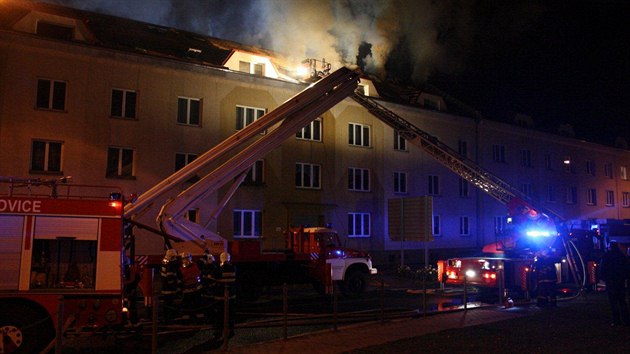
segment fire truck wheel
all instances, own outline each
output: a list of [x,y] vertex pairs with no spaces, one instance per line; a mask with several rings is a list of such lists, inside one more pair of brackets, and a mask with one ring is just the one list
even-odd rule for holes
[[54,337],[54,331],[52,321],[48,315],[39,313],[36,309],[27,305],[21,304],[0,303],[0,333],[2,333],[3,340],[0,344],[0,353],[39,353],[47,346]]
[[366,289],[367,285],[367,277],[362,271],[355,270],[348,273],[343,283],[342,290],[345,296],[356,297],[363,293]]

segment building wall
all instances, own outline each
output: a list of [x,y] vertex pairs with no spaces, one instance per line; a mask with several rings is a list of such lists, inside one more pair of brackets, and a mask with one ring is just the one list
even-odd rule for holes
[[[236,105],[258,107],[270,111],[303,89],[305,85],[166,59],[123,53],[87,45],[49,40],[12,32],[0,32],[0,176],[61,177],[29,173],[32,139],[41,139],[63,142],[63,175],[72,175],[74,183],[119,185],[126,194],[143,192],[174,172],[175,153],[201,154],[235,132]],[[494,218],[506,215],[505,207],[471,186],[468,197],[460,197],[457,176],[411,144],[403,151],[394,151],[392,130],[349,98],[322,115],[323,142],[304,141],[292,138],[265,157],[265,184],[241,186],[212,229],[231,240],[234,209],[260,210],[263,214],[263,248],[268,249],[282,248],[288,226],[299,223],[325,223],[337,229],[348,247],[370,251],[381,256],[397,254],[401,248],[400,242],[392,241],[387,233],[387,199],[393,198],[428,195],[428,176],[439,176],[440,190],[434,197],[434,214],[441,218],[441,231],[430,244],[407,240],[402,246],[410,257],[420,257],[421,250],[427,247],[433,252],[464,249],[476,250],[494,240]],[[630,192],[630,182],[619,178],[620,166],[630,167],[630,152],[486,120],[482,121],[419,108],[384,102],[387,107],[455,149],[461,140],[467,142],[467,157],[516,187],[526,182],[532,186],[532,198],[569,219],[630,218],[630,208],[621,206],[622,192]],[[38,77],[67,81],[66,109],[62,112],[35,109],[35,100]],[[125,147],[135,150],[135,179],[105,178],[108,147]],[[112,88],[135,90],[138,95],[136,119],[110,118]],[[178,96],[198,98],[202,103],[201,125],[193,127],[176,123]],[[295,165],[299,162],[321,164],[321,189],[295,188]],[[348,212],[369,212],[371,220],[370,237],[348,237]],[[348,167],[367,168],[370,172],[370,191],[358,192],[348,190]],[[349,146],[348,141],[348,123],[359,123],[370,127],[371,143],[369,147]],[[163,248],[157,237],[139,232],[138,253],[160,253]],[[201,222],[207,222],[211,210],[227,188],[222,188],[217,195],[211,195],[199,204]],[[393,171],[408,172],[407,194],[396,194],[393,190]],[[151,226],[161,203],[184,188],[186,183],[159,201],[139,219]],[[492,160],[492,144],[505,145],[506,162],[497,163]],[[575,204],[566,204],[565,188],[575,185],[578,197]],[[524,149],[531,151],[531,167],[520,167],[520,152]],[[585,205],[588,188],[597,190],[597,205]],[[469,235],[460,235],[460,217],[469,218]],[[615,205],[605,206],[605,192],[614,191]],[[574,172],[566,172],[561,160],[570,156]],[[586,160],[594,161],[595,177],[585,172]],[[612,163],[613,179],[604,176],[603,166]],[[555,189],[555,199],[550,202],[546,196],[550,184]],[[545,167],[545,154],[550,156],[550,168]]]

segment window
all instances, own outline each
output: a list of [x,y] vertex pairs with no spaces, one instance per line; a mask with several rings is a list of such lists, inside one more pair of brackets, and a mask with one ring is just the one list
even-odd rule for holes
[[614,191],[610,190],[607,190],[606,193],[606,206],[614,206]]
[[316,141],[322,142],[322,118],[317,118],[306,126],[296,133],[296,139]]
[[567,204],[576,204],[577,202],[577,187],[567,187],[566,190],[566,199],[565,199]]
[[264,108],[249,107],[245,106],[237,105],[236,108],[236,130],[240,130],[252,123],[264,115],[266,111]]
[[192,125],[200,126],[200,115],[201,103],[200,99],[182,97],[178,97],[178,103],[177,122],[181,124]]
[[597,201],[596,190],[597,189],[591,188],[587,190],[587,205],[597,205]]
[[432,175],[428,175],[428,194],[431,195],[439,195],[440,191],[440,189],[439,176]]
[[262,212],[258,210],[242,210],[236,209],[233,213],[233,226],[234,230],[233,233],[234,237],[255,238],[259,238],[262,234]]
[[239,71],[243,72],[260,76],[263,76],[265,73],[265,64],[261,63],[254,63],[243,61],[239,61]]
[[549,185],[547,189],[547,201],[552,202],[556,202],[555,189],[553,185]]
[[629,208],[630,206],[630,192],[622,192],[622,207],[625,208]]
[[519,188],[522,193],[528,197],[532,197],[532,184],[530,183],[521,183]]
[[459,139],[461,140],[458,140],[458,151],[460,155],[464,157],[468,157],[468,146],[467,141],[463,140]]
[[438,215],[434,215],[433,218],[432,228],[432,232],[434,236],[438,236],[441,235],[441,223],[440,216]]
[[370,171],[367,169],[350,167],[348,170],[348,189],[352,191],[362,191],[366,192],[370,191]]
[[407,151],[407,144],[405,139],[400,135],[398,131],[394,130],[394,150],[403,151]]
[[563,161],[564,171],[570,173],[575,173],[574,165],[572,162],[571,157],[567,156],[568,157],[565,157]]
[[370,147],[370,126],[361,124],[353,123],[349,123],[349,145],[368,147]]
[[313,189],[319,189],[321,186],[321,166],[316,164],[304,163],[296,163],[296,172],[295,183],[296,187],[300,188]]
[[264,182],[264,160],[257,160],[250,168],[245,179],[242,183],[249,185],[262,185]]
[[505,216],[495,216],[494,218],[494,222],[495,234],[501,234],[505,231],[507,223],[507,217]]
[[394,193],[407,193],[407,173],[403,172],[394,172]]
[[612,163],[608,163],[604,164],[604,174],[608,179],[612,179],[613,177],[613,167]]
[[115,178],[130,178],[135,175],[134,166],[134,150],[127,148],[111,147],[108,148],[107,165],[106,177]]
[[70,41],[73,37],[74,28],[41,21],[37,21],[37,25],[36,34],[50,38]]
[[586,163],[586,173],[591,175],[594,176],[596,175],[595,166],[595,165],[594,161],[590,160],[587,160]]
[[198,154],[184,153],[176,153],[175,156],[175,171],[179,170],[197,158]]
[[620,176],[621,180],[628,180],[627,167],[625,166],[620,166]]
[[111,111],[110,113],[111,117],[128,118],[136,118],[136,99],[137,95],[135,91],[131,90],[116,89],[112,89],[111,102]]
[[465,178],[460,177],[458,181],[459,187],[459,196],[462,197],[469,197],[469,184]]
[[463,217],[460,217],[460,235],[462,236],[466,236],[470,235],[469,228],[469,217],[465,216],[461,216]]
[[31,162],[30,173],[62,173],[62,149],[63,145],[61,142],[45,141],[36,140],[32,142]]
[[190,221],[194,223],[199,223],[200,219],[200,209],[198,208],[194,208],[196,209],[189,209],[185,215],[185,218]]
[[552,170],[552,159],[550,154],[544,154],[544,165],[546,170]]
[[38,79],[36,105],[37,108],[63,111],[65,110],[66,92],[66,82],[54,80],[42,79]]
[[348,237],[370,237],[370,213],[363,213],[353,212],[348,214]]
[[492,148],[493,150],[493,161],[496,162],[505,163],[505,147],[506,146],[502,145],[493,144]]
[[521,151],[520,158],[520,163],[522,167],[532,167],[531,158],[531,150],[526,149],[522,149]]

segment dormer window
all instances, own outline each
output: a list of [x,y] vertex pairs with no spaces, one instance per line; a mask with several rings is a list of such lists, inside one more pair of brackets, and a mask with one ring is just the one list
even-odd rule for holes
[[73,39],[74,28],[57,24],[41,21],[37,22],[37,34],[45,37],[63,40],[69,41]]

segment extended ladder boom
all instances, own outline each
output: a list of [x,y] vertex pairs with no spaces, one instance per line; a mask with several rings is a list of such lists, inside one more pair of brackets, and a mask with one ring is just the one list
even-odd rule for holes
[[525,196],[519,191],[510,186],[510,185],[472,162],[467,160],[454,150],[441,142],[435,137],[418,128],[372,99],[355,92],[352,98],[367,109],[372,114],[391,127],[395,130],[404,138],[411,143],[419,147],[445,166],[461,177],[484,191],[489,195],[506,206],[514,197],[525,199]]

